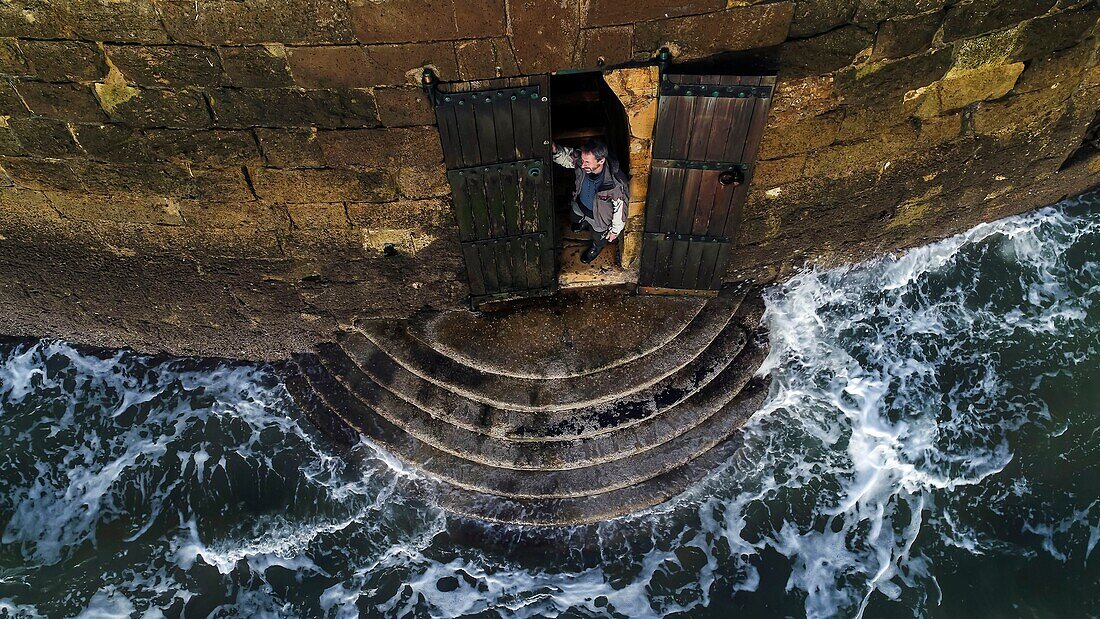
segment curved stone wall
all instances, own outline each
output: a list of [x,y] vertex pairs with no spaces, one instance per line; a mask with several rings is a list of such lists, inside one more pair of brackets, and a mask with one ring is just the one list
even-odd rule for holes
[[445,80],[467,80],[616,65],[648,59],[663,45],[673,50],[677,63],[776,71],[780,78],[730,280],[785,278],[806,263],[832,265],[941,238],[977,223],[1033,208],[1100,184],[1095,128],[1100,95],[1096,0],[842,0],[762,2],[715,0],[561,3],[555,0],[133,0],[17,0],[0,5],[0,303],[0,333],[55,336],[86,343],[183,353],[272,358],[308,348],[354,317],[403,317],[426,306],[443,309],[463,306],[467,292],[432,113],[416,83],[424,66],[430,66]]

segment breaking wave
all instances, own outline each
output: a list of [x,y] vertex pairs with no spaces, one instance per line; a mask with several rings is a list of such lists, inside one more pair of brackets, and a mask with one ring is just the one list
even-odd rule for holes
[[1086,615],[1099,613],[1100,558],[1091,557],[1100,537],[1100,457],[1097,447],[1100,327],[1100,197],[1092,196],[978,227],[951,239],[851,268],[802,274],[765,294],[772,350],[762,369],[773,381],[768,401],[745,428],[745,445],[728,465],[678,499],[642,514],[599,524],[549,532],[472,522],[447,516],[431,499],[431,484],[366,442],[338,454],[300,415],[271,367],[85,350],[57,341],[11,342],[0,347],[0,616],[421,617],[607,617],[726,616],[949,616]]

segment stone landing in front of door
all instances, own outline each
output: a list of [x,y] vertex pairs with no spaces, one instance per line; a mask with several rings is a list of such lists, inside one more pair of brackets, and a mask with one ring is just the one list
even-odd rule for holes
[[344,328],[334,342],[319,346],[314,354],[297,356],[287,367],[286,385],[306,414],[325,433],[349,445],[364,436],[428,478],[441,506],[454,513],[485,520],[528,525],[573,525],[609,519],[655,506],[677,495],[727,461],[740,445],[742,425],[763,404],[768,382],[755,374],[767,353],[767,341],[760,324],[764,304],[757,294],[731,288],[712,298],[636,296],[609,289],[576,291],[499,312],[455,312],[424,314],[407,321],[359,321]]

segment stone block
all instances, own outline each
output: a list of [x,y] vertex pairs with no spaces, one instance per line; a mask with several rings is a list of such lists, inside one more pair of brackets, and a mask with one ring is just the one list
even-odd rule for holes
[[112,0],[69,0],[66,4],[68,18],[71,22],[72,34],[77,38],[89,41],[127,41],[141,43],[167,43],[169,39],[162,22],[158,9],[153,0],[134,0],[123,2]]
[[288,56],[295,83],[305,88],[353,88],[386,85],[418,84],[422,67],[431,65],[443,80],[453,79],[457,72],[454,50],[450,43],[419,43],[399,45],[300,47],[290,49]]
[[995,99],[1005,96],[1015,85],[1018,78],[1024,69],[1024,63],[1012,63],[1014,64],[985,66],[975,69],[952,69],[939,84],[939,113],[956,110],[976,102]]
[[446,173],[446,168],[441,165],[429,165],[427,166],[411,166],[398,168],[396,177],[397,187],[400,196],[407,199],[419,199],[451,195],[451,190]]
[[379,119],[383,126],[390,127],[397,127],[427,125],[435,124],[435,112],[425,93],[421,88],[411,87],[401,87],[397,88],[375,88],[374,94],[378,110]]
[[875,39],[872,59],[886,58],[899,58],[923,51],[931,47],[933,37],[938,30],[946,14],[942,10],[919,15],[889,20],[879,25]]
[[1098,21],[1100,17],[1100,6],[1093,4],[1081,8],[1054,14],[1029,21],[1021,26],[1017,48],[1012,55],[1013,60],[1028,60],[1045,56],[1057,51],[1072,47],[1083,39],[1096,34]]
[[579,13],[573,5],[552,0],[507,0],[508,12],[510,19],[511,41],[520,70],[523,74],[549,73],[572,66],[579,34]]
[[13,118],[9,120],[11,129],[22,147],[31,154],[43,157],[62,158],[83,155],[82,151],[75,141],[67,124],[61,121],[45,118],[36,118]]
[[466,80],[489,79],[499,77],[515,76],[521,74],[508,39],[502,38],[480,39],[454,42],[460,78]]
[[252,200],[254,197],[239,169],[215,170],[194,170],[170,164],[114,164],[83,161],[74,161],[71,167],[87,192],[92,194],[113,195],[146,195],[210,201],[231,202]]
[[72,36],[71,24],[65,6],[61,3],[50,0],[19,0],[0,4],[0,37],[18,37],[51,39],[58,39]]
[[505,0],[454,0],[454,6],[458,38],[469,39],[489,37],[502,37],[508,34]]
[[916,144],[924,149],[959,137],[962,131],[962,113],[955,113],[921,120]]
[[223,75],[219,57],[212,49],[201,47],[178,45],[141,46],[129,45],[106,45],[105,49],[113,65],[117,67],[129,82],[148,87],[166,86],[175,88],[189,86],[213,86],[223,83]]
[[255,131],[264,158],[268,166],[280,168],[311,168],[324,167],[324,161],[315,129],[306,128],[274,129],[258,128]]
[[904,93],[929,85],[943,77],[951,65],[951,51],[947,48],[890,62],[874,62],[858,68],[846,69],[838,74],[837,83],[846,101],[857,104],[886,106],[901,103]]
[[93,44],[76,41],[60,41],[26,40],[20,43],[22,52],[33,68],[35,77],[42,80],[60,82],[64,81],[83,82],[99,80],[107,75],[107,64],[101,50]]
[[331,165],[392,169],[397,167],[430,165],[443,161],[442,149],[438,133],[434,127],[409,128],[346,130],[342,131],[320,131],[319,138],[325,161]]
[[0,155],[7,156],[24,156],[28,154],[26,150],[22,147],[9,126],[12,119],[0,120]]
[[618,27],[592,28],[582,31],[581,67],[591,68],[622,64],[631,60],[633,26],[616,26]]
[[795,5],[789,36],[801,38],[823,33],[848,23],[853,17],[859,4],[859,0],[799,0]]
[[752,176],[751,183],[753,188],[764,189],[775,187],[802,179],[807,157],[806,152],[793,156],[767,161],[758,161]]
[[375,78],[370,85],[420,85],[423,67],[431,67],[442,81],[458,80],[458,68],[453,43],[445,43],[420,43],[397,45],[371,45],[364,48],[367,55],[368,70]]
[[1050,54],[1027,63],[1025,70],[1018,80],[1014,89],[1018,93],[1054,88],[1073,88],[1082,82],[1088,69],[1089,59],[1093,51],[1093,45],[1086,42],[1075,47]]
[[[775,159],[819,149],[830,145],[837,140],[843,114],[836,112],[826,112],[828,113],[795,122],[779,124],[765,131],[761,145],[760,159]],[[846,134],[842,139],[851,139]]]
[[790,41],[782,46],[780,54],[780,72],[793,78],[829,73],[851,64],[859,54],[871,46],[873,37],[864,30],[854,26],[847,26],[813,37]]
[[1003,64],[1009,62],[1013,51],[1018,46],[1019,28],[1014,28],[955,42],[953,48],[953,68],[976,68],[988,65]]
[[723,52],[753,49],[782,43],[787,37],[793,16],[794,2],[784,1],[769,4],[734,8],[713,13],[638,23],[635,27],[634,53],[643,51],[653,53],[665,45],[678,50],[677,59],[684,60],[703,57]]
[[348,216],[353,226],[378,229],[393,228],[426,228],[453,227],[455,223],[454,216],[449,201],[441,199],[429,199],[427,200],[401,200],[385,203],[348,203],[347,208]]
[[19,82],[17,88],[23,100],[34,113],[52,118],[77,122],[99,122],[106,119],[106,115],[102,110],[91,86],[67,83]]
[[17,185],[23,188],[44,191],[80,191],[84,189],[76,175],[67,163],[61,160],[17,157],[2,157],[0,164]]
[[178,206],[168,199],[152,197],[135,197],[123,195],[91,195],[73,192],[49,192],[45,195],[53,208],[69,220],[105,220],[121,222],[179,226],[184,224]]
[[769,111],[768,126],[773,127],[785,122],[795,122],[800,119],[810,118],[836,108],[840,101],[836,88],[835,78],[830,75],[790,80],[782,77],[777,84],[773,93],[772,104]]
[[[120,101],[113,101],[109,113],[111,120],[143,128],[205,128],[211,126],[212,122],[206,104],[201,93],[189,89],[175,91],[167,90],[138,89],[133,96]],[[105,99],[106,87],[98,83],[95,87],[104,108],[109,108]]]
[[506,33],[504,1],[500,0],[392,0],[385,2],[374,2],[370,0],[352,0],[350,4],[352,17],[358,40],[363,43],[394,43],[434,41],[502,36]]
[[222,66],[230,83],[234,86],[242,88],[265,88],[293,86],[294,84],[287,59],[286,47],[277,43],[233,47],[225,46],[218,48]]
[[913,144],[917,136],[917,130],[910,125],[906,124],[891,128],[882,134],[866,140],[829,147],[810,153],[805,166],[805,176],[812,178],[833,178],[842,177],[864,169],[878,168],[903,152]]
[[640,0],[636,2],[623,2],[619,0],[592,0],[584,14],[584,26],[601,26],[631,24],[636,22],[713,12],[727,7],[726,0],[689,0],[673,3],[662,0]]
[[0,115],[11,116],[25,116],[30,115],[30,111],[28,110],[21,97],[16,91],[11,82],[5,79],[0,79]]
[[94,160],[110,163],[142,163],[150,161],[152,156],[139,132],[128,125],[116,124],[75,124],[73,130],[76,140],[87,154]]
[[197,131],[185,129],[154,129],[145,131],[144,136],[150,151],[156,159],[196,165],[200,167],[223,167],[256,164],[260,162],[260,153],[251,131],[243,130],[211,130]]
[[157,3],[162,13],[165,26],[175,42],[228,45],[279,42],[286,44],[348,44],[356,42],[346,1],[340,0],[289,0],[273,3],[262,0],[162,0]]
[[287,205],[290,218],[296,228],[310,229],[347,228],[351,226],[344,203],[340,202],[332,203],[291,204]]
[[856,24],[873,29],[881,22],[903,16],[910,16],[942,10],[946,5],[953,4],[956,0],[859,0],[859,6],[851,21]]
[[840,140],[849,141],[865,138],[882,132],[890,128],[910,121],[910,115],[907,109],[902,106],[893,106],[885,108],[870,106],[850,106],[842,107],[843,117],[837,135]]
[[373,97],[367,90],[305,90],[294,88],[254,88],[250,89],[224,89],[207,92],[208,100],[215,116],[217,125],[223,127],[308,127],[313,126],[328,128],[378,126],[377,111]]
[[972,115],[974,131],[980,135],[988,135],[1008,139],[1023,139],[1024,134],[1051,124],[1064,112],[1063,103],[1072,93],[1062,89],[1052,89],[1009,96],[993,101],[981,103]]
[[943,41],[948,42],[989,32],[1017,24],[1025,20],[1045,14],[1055,5],[1056,0],[1002,0],[998,2],[974,2],[955,5],[949,8],[943,27]]
[[19,47],[17,39],[11,38],[0,38],[0,75],[13,76],[28,76],[33,73],[22,53]]
[[289,230],[290,221],[285,208],[260,201],[224,202],[201,202],[187,200],[176,203],[186,225],[201,228],[275,230]]
[[380,170],[362,171],[326,169],[287,170],[256,168],[251,171],[253,185],[258,196],[266,200],[285,203],[313,203],[337,200],[344,201],[384,202],[396,199],[396,189],[393,178],[388,174]]

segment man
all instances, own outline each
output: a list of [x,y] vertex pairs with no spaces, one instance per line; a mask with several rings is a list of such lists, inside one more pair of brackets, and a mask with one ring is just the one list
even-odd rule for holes
[[616,240],[624,228],[627,211],[629,185],[616,160],[608,156],[608,146],[601,141],[590,139],[579,150],[552,144],[553,160],[558,164],[575,170],[576,182],[572,198],[571,218],[573,232],[579,232],[587,228],[591,230],[592,243],[582,256],[582,261],[587,264],[591,263],[608,243]]

